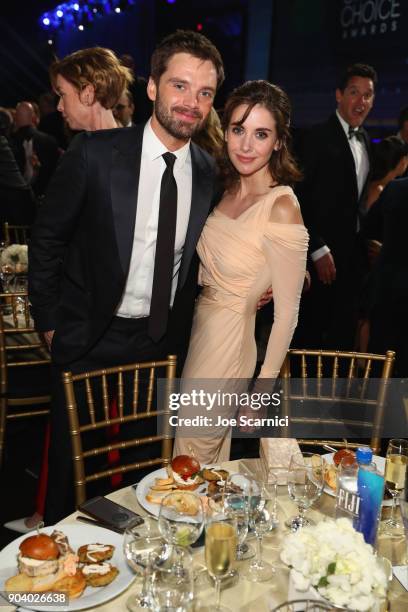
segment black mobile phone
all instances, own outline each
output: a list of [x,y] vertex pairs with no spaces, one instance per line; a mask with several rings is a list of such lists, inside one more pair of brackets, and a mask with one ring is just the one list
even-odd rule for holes
[[78,507],[78,510],[105,524],[116,528],[124,532],[128,525],[134,521],[138,524],[142,524],[144,521],[142,517],[131,510],[120,505],[102,496],[98,496],[86,501]]

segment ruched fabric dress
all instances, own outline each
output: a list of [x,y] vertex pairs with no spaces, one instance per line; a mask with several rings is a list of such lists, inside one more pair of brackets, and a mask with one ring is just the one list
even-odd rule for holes
[[[272,285],[274,308],[274,320],[260,377],[265,378],[276,378],[288,350],[297,321],[300,298],[304,280],[308,242],[307,229],[301,224],[276,223],[270,220],[273,206],[278,197],[284,196],[296,199],[292,189],[286,186],[278,186],[271,189],[268,195],[252,205],[236,219],[230,218],[216,208],[207,220],[197,247],[201,263],[199,281],[203,288],[197,301],[189,350],[182,376],[184,392],[201,385],[193,385],[193,379],[213,379],[212,389],[232,391],[231,381],[242,380],[241,392],[254,374],[257,358],[255,335],[255,321],[259,297]],[[201,464],[229,459],[230,439],[228,428],[213,428],[202,438],[188,437],[188,428],[180,429],[176,435],[174,454],[191,454],[192,449]],[[179,418],[189,417],[189,405],[178,410]],[[218,407],[218,413],[222,413],[222,408]],[[216,410],[211,415],[214,419]]]

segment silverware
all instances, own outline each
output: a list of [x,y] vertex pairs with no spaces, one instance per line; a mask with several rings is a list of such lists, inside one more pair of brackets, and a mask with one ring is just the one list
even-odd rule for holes
[[322,445],[324,449],[335,453],[339,449],[336,449],[328,445],[324,444],[325,445]]
[[106,529],[111,530],[122,535],[123,535],[124,531],[122,528],[122,530],[113,526],[105,524],[105,523],[83,516],[80,515],[76,517],[76,520],[95,526],[101,527]]

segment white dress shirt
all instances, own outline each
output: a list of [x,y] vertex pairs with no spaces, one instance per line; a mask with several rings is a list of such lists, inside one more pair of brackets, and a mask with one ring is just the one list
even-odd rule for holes
[[[360,199],[369,171],[369,159],[367,150],[364,142],[355,137],[349,139],[349,125],[341,116],[337,109],[336,111],[337,117],[346,135],[353,157],[355,165],[357,183],[358,193],[358,198]],[[316,261],[326,254],[330,252],[329,246],[325,245],[310,254],[312,261]],[[358,229],[358,218],[357,220],[357,231]]]
[[[144,129],[134,237],[129,272],[124,292],[116,313],[119,317],[136,318],[149,317],[153,278],[158,225],[161,181],[166,165],[162,155],[169,151],[155,134],[149,120]],[[172,151],[176,158],[173,170],[177,186],[177,218],[173,275],[170,307],[173,304],[190,214],[192,190],[192,169],[190,149],[190,142],[176,151]]]

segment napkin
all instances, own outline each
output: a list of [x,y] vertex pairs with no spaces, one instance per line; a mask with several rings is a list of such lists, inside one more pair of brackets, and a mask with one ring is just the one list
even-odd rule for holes
[[275,474],[278,480],[278,485],[287,485],[287,474],[291,457],[295,453],[301,451],[296,439],[288,438],[262,438],[260,441],[260,457],[268,474]]
[[401,565],[399,566],[393,566],[393,573],[394,575],[406,590],[408,591],[408,565]]

